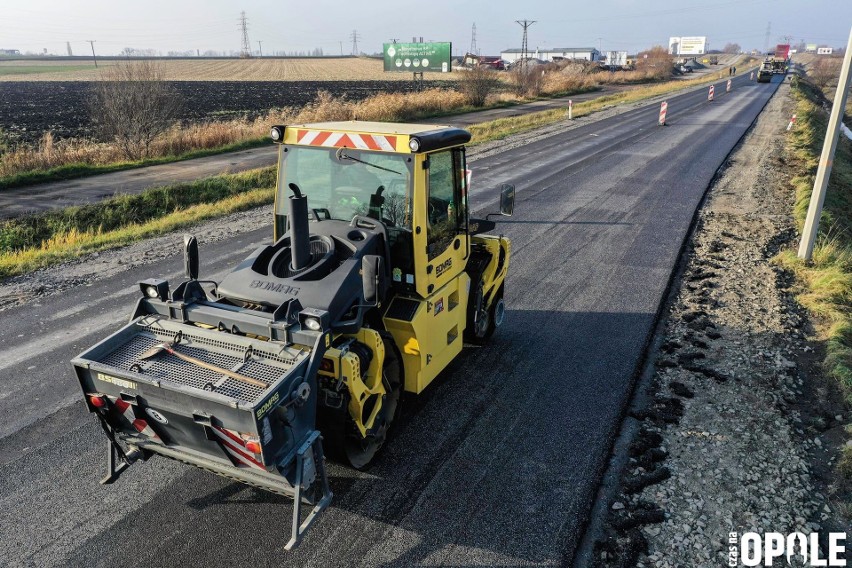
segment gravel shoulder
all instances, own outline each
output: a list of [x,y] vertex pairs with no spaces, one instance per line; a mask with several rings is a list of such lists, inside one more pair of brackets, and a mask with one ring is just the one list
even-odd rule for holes
[[794,107],[787,84],[781,86],[717,179],[699,216],[682,276],[660,329],[659,350],[652,358],[654,367],[642,407],[633,410],[629,419],[637,433],[627,448],[626,465],[621,474],[621,491],[608,501],[609,517],[603,538],[596,543],[594,563],[603,566],[728,566],[728,534],[750,532],[852,532],[847,507],[831,498],[834,490],[831,467],[838,456],[845,426],[851,417],[834,388],[820,373],[821,350],[806,314],[793,298],[794,279],[771,261],[778,251],[795,243],[797,237],[791,212],[794,198],[784,166],[784,130]]

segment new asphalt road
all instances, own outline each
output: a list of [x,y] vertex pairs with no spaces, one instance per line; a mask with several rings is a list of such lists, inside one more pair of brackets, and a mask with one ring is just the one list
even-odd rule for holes
[[[716,171],[774,92],[778,84],[760,85],[738,78],[733,91],[707,103],[705,89],[669,99],[669,127],[657,127],[657,107],[647,107],[573,129],[474,162],[473,205],[492,210],[500,182],[518,186],[515,216],[500,223],[498,230],[513,239],[514,253],[507,284],[507,320],[489,347],[468,349],[421,397],[409,400],[393,435],[374,468],[364,474],[330,465],[334,502],[294,553],[284,553],[291,511],[289,500],[162,458],[136,464],[113,486],[99,486],[106,458],[104,435],[82,404],[68,361],[83,349],[124,323],[135,299],[134,282],[147,277],[180,278],[182,259],[174,257],[1,313],[0,376],[0,564],[12,566],[260,566],[561,565],[572,560],[658,310],[696,210]],[[201,248],[203,276],[219,277],[270,235],[267,229]]]

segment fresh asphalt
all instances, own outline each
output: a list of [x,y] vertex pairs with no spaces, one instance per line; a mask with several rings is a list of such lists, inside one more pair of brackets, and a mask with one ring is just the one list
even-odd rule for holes
[[[4,312],[0,360],[0,564],[15,566],[185,566],[284,565],[288,566],[555,565],[570,563],[580,537],[658,310],[697,207],[715,173],[776,89],[778,81],[760,86],[740,76],[729,95],[719,81],[716,101],[708,103],[706,88],[669,99],[668,127],[657,127],[657,107],[645,107],[573,129],[473,162],[473,206],[491,211],[500,183],[517,184],[515,216],[500,223],[498,230],[513,240],[513,256],[506,288],[507,320],[489,347],[470,347],[421,397],[409,399],[393,435],[374,467],[366,474],[330,465],[334,501],[295,552],[283,553],[292,512],[290,501],[160,457],[134,466],[113,486],[98,486],[105,464],[105,440],[95,420],[84,408],[68,360],[124,322],[137,295],[134,282],[149,277],[179,278],[182,259],[177,256]],[[218,277],[270,237],[266,229],[202,247],[202,276]]]

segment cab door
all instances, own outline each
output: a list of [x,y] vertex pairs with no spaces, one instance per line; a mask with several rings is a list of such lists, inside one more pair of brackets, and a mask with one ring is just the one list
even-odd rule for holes
[[426,297],[443,287],[464,271],[469,246],[467,233],[468,213],[465,171],[465,156],[463,148],[455,148],[432,153],[428,157],[428,165],[426,169],[425,222],[426,255],[418,260],[425,263]]

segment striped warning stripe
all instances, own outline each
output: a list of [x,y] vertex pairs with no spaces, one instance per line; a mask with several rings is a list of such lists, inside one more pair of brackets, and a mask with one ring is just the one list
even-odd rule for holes
[[263,464],[256,459],[255,455],[246,448],[244,440],[239,436],[237,432],[212,425],[212,429],[219,439],[220,443],[225,450],[231,457],[237,467],[251,467],[265,470]]
[[141,434],[146,436],[158,442],[163,442],[157,434],[148,424],[144,419],[136,417],[132,407],[129,403],[120,398],[109,396],[107,397],[113,404],[116,409],[129,424]]
[[329,147],[342,147],[373,150],[396,151],[396,136],[375,135],[311,130],[297,130],[297,142],[306,145]]

